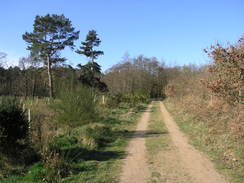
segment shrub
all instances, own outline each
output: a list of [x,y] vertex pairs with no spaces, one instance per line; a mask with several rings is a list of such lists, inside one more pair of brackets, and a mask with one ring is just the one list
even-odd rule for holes
[[[38,183],[42,182],[44,183],[45,177],[47,173],[46,174],[44,167],[43,169],[43,164],[42,162],[38,162],[34,164],[28,168],[28,172],[23,178],[21,182],[25,183],[29,183],[33,182]],[[21,181],[16,181],[19,182]],[[41,180],[43,181],[40,181]]]
[[43,160],[45,169],[47,174],[46,173],[45,179],[48,181],[46,182],[54,183],[61,182],[61,179],[69,174],[69,164],[64,160],[63,156],[58,153],[50,151],[48,151],[43,154],[44,159]]
[[109,97],[108,101],[107,102],[107,106],[110,107],[114,107],[121,103],[127,103],[133,106],[134,106],[139,103],[142,102],[144,103],[149,101],[149,95],[143,94],[119,94],[121,93],[114,95]]
[[70,146],[70,142],[68,142],[69,138],[64,136],[58,137],[60,136],[56,136],[56,137],[51,138],[48,143],[44,146],[41,153],[43,165],[45,172],[45,178],[44,178],[47,182],[54,183],[61,182],[61,179],[69,175],[70,171],[69,173],[70,162],[67,162],[62,151],[63,147]]
[[96,106],[97,105],[94,99],[94,97],[91,89],[84,87],[74,88],[76,89],[67,90],[67,89],[60,93],[59,101],[58,99],[53,106],[57,113],[57,120],[62,123],[69,126],[71,128],[80,125],[85,124],[96,119],[97,115]]
[[28,133],[28,122],[26,118],[25,113],[20,106],[18,101],[16,100],[18,99],[7,97],[3,97],[5,98],[0,98],[0,132],[0,144],[4,146],[15,145],[19,139],[20,140],[21,140],[27,137]]
[[106,103],[108,107],[114,107],[118,105],[118,104],[122,102],[122,94],[118,93],[119,94],[113,95],[108,97],[108,99]]
[[231,45],[225,48],[219,44],[210,48],[210,50],[205,50],[208,54],[213,60],[213,64],[209,67],[209,71],[212,77],[206,82],[208,87],[214,94],[223,98],[228,102],[232,104],[242,103],[244,98],[243,94],[244,78],[244,37],[238,41],[237,45]]
[[78,142],[77,138],[74,136],[60,135],[55,137],[51,140],[50,140],[48,144],[47,144],[49,151],[56,152],[56,153],[60,153],[61,151],[61,149],[68,148],[69,148],[77,144]]
[[175,94],[175,89],[173,85],[172,84],[168,84],[165,88],[165,95],[168,97],[173,97]]
[[78,129],[74,132],[77,137],[82,143],[84,145],[91,149],[96,149],[104,145],[105,143],[110,141],[111,139],[112,133],[110,128],[102,124],[94,123],[95,124],[90,124],[86,125],[81,128]]

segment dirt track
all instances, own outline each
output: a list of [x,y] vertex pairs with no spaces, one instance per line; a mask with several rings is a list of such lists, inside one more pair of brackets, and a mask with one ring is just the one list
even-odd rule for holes
[[[177,182],[210,183],[226,183],[226,181],[218,174],[213,165],[211,161],[203,154],[197,150],[187,142],[187,139],[184,135],[180,130],[166,109],[163,103],[160,101],[160,108],[162,115],[162,123],[163,121],[168,129],[171,139],[173,143],[172,146],[174,146],[173,151],[167,154],[167,159],[163,160],[165,156],[165,152],[161,152],[162,157],[161,162],[163,161],[163,167],[161,170],[161,175],[165,176],[164,182],[170,183]],[[150,118],[150,114],[151,104],[143,115],[141,119],[138,124],[134,137],[131,141],[129,145],[127,150],[128,154],[124,162],[121,177],[121,183],[144,183],[148,181],[149,173],[147,162],[145,155],[145,135]],[[178,178],[174,179],[168,179],[168,174],[177,174],[172,176]],[[169,168],[169,173],[167,172]],[[178,161],[180,162],[173,162]],[[172,163],[170,161],[171,159]]]
[[181,132],[162,102],[160,102],[160,106],[163,118],[173,142],[179,152],[180,158],[184,166],[191,177],[193,182],[198,183],[224,183],[226,182],[217,172],[214,167],[212,162],[203,154],[197,150],[187,142],[187,139],[182,132]]
[[148,124],[148,121],[150,117],[150,113],[151,105],[149,105],[148,109],[145,111],[140,120],[137,126],[137,128],[133,138],[130,143],[127,149],[127,154],[128,154],[125,160],[122,171],[121,179],[121,183],[145,183],[147,182],[148,174],[148,170],[145,157],[145,140],[144,135],[146,132]]

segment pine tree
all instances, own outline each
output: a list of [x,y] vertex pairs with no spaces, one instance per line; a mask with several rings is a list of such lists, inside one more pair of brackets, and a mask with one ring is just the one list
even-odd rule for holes
[[97,88],[101,91],[107,91],[107,85],[103,82],[101,80],[101,66],[96,62],[95,61],[98,57],[99,56],[104,54],[104,52],[99,50],[94,50],[94,47],[98,47],[100,45],[101,41],[98,37],[98,36],[95,30],[90,30],[92,31],[89,31],[84,42],[81,42],[82,46],[76,51],[78,54],[85,55],[88,59],[88,63],[84,65],[78,64],[78,66],[80,69],[80,75],[79,79],[81,83],[88,86],[93,88]]
[[38,60],[42,60],[47,67],[48,72],[49,88],[49,95],[51,99],[53,96],[53,90],[52,67],[53,64],[65,61],[65,58],[60,58],[60,51],[64,49],[67,46],[73,49],[74,47],[74,41],[79,38],[79,31],[75,31],[74,27],[72,27],[71,21],[63,15],[49,14],[45,16],[36,16],[33,27],[34,27],[33,32],[29,33],[27,32],[23,34],[23,38],[28,44],[27,49],[31,51],[31,55]]
[[98,37],[98,36],[95,30],[90,30],[92,31],[89,31],[84,42],[81,42],[82,46],[79,47],[81,48],[76,51],[79,54],[86,55],[84,56],[88,57],[90,62],[94,62],[95,59],[97,59],[97,57],[104,54],[103,51],[98,50],[94,50],[94,47],[98,47],[100,45],[101,41]]

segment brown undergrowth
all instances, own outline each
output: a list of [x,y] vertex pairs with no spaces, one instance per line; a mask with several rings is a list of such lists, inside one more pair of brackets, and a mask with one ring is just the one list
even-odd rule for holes
[[204,99],[199,95],[186,95],[180,98],[178,97],[171,97],[166,101],[167,107],[173,114],[180,128],[190,136],[191,142],[201,150],[206,152],[215,163],[217,167],[231,177],[231,182],[242,182],[244,178],[244,119],[243,106],[232,106],[218,98],[211,99],[206,98]]

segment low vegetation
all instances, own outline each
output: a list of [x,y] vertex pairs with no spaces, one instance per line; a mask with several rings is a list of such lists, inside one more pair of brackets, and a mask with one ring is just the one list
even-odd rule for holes
[[8,97],[6,98],[0,98],[0,116],[1,120],[0,127],[0,144],[3,149],[11,145],[14,146],[19,142],[17,141],[23,140],[27,137],[28,133],[28,122],[25,116],[25,111],[23,111],[17,100],[18,99]]
[[[67,132],[64,123],[57,121],[55,126],[44,124],[38,125],[40,119],[47,121],[57,120],[52,117],[59,114],[51,110],[54,106],[48,107],[53,104],[46,104],[41,100],[37,102],[32,100],[32,105],[50,108],[46,112],[51,114],[45,114],[33,116],[30,139],[29,145],[36,154],[36,159],[26,165],[27,161],[19,163],[18,167],[12,163],[13,157],[1,156],[1,166],[5,166],[0,170],[1,178],[1,182],[7,182],[5,183],[16,182],[20,183],[33,182],[75,182],[79,181],[84,182],[115,182],[118,178],[121,158],[124,156],[125,147],[132,134],[131,133],[136,124],[137,119],[145,108],[143,104],[137,104],[133,108],[124,103],[117,106],[112,109],[102,105],[97,108],[101,115],[90,118],[90,122],[84,123],[82,119],[81,122],[71,126],[70,132]],[[24,149],[24,153],[30,153],[28,149]],[[7,160],[9,157],[9,163]]]

